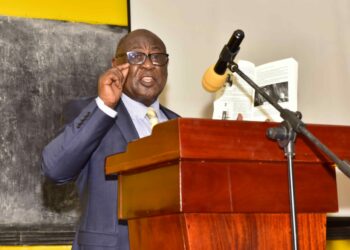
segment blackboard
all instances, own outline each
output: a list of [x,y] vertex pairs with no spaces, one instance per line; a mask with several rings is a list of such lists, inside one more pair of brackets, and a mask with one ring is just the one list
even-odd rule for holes
[[6,228],[15,231],[16,228],[48,228],[58,226],[64,228],[75,223],[79,216],[79,208],[74,184],[57,186],[43,177],[40,170],[41,152],[43,148],[58,132],[62,125],[62,117],[63,107],[68,101],[79,97],[96,95],[98,76],[110,66],[118,40],[127,33],[127,29],[119,27],[57,21],[8,17],[2,16],[0,20],[0,147],[0,228]]

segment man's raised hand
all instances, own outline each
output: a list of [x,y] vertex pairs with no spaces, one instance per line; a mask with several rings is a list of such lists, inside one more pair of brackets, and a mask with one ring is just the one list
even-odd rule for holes
[[110,69],[100,76],[98,84],[98,95],[104,103],[106,105],[111,108],[114,108],[120,99],[122,92],[124,83],[125,83],[129,70],[129,63],[125,63],[120,65],[114,66]]

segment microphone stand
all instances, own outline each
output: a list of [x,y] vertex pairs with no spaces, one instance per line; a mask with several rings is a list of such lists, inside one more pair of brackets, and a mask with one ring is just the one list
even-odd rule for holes
[[293,112],[280,106],[277,102],[266,93],[244,73],[239,68],[237,64],[233,61],[239,49],[232,54],[225,46],[222,52],[221,56],[226,59],[228,68],[231,72],[236,73],[241,77],[256,91],[262,96],[275,108],[279,111],[283,121],[278,128],[269,128],[266,133],[268,137],[277,141],[280,147],[284,148],[285,155],[288,160],[288,177],[290,205],[291,216],[290,214],[292,233],[292,245],[294,250],[298,250],[298,243],[297,224],[296,211],[295,196],[293,163],[294,151],[294,146],[297,133],[301,133],[328,156],[346,176],[350,178],[350,163],[346,160],[341,160],[329,149],[315,137],[312,133],[308,131],[305,124],[301,120],[302,116],[300,112]]

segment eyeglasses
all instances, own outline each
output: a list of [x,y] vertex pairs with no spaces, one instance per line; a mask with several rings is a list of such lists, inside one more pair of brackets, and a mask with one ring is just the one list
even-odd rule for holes
[[126,55],[127,57],[128,62],[133,65],[139,65],[143,64],[146,60],[147,57],[151,60],[152,64],[158,66],[162,66],[166,64],[167,64],[169,55],[165,53],[158,53],[146,54],[142,52],[134,51],[130,51],[128,52],[116,55],[116,58],[122,57]]

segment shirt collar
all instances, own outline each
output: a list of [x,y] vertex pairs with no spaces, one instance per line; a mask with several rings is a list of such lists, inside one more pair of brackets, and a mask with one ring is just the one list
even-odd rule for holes
[[[142,119],[145,118],[145,117],[147,110],[148,107],[144,105],[144,104],[134,100],[125,94],[123,92],[121,97],[124,104],[131,117],[140,118]],[[158,99],[157,100],[149,106],[153,107],[157,114],[158,116],[160,107]]]

